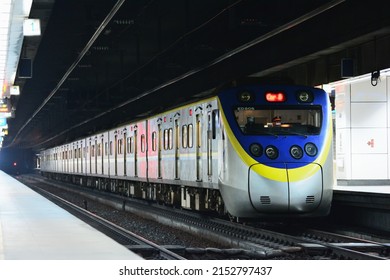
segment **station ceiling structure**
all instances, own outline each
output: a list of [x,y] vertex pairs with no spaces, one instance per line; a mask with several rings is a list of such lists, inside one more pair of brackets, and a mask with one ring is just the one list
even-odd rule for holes
[[248,0],[134,0],[33,0],[29,18],[40,18],[42,35],[38,37],[24,37],[20,57],[31,61],[32,68],[31,77],[19,74],[25,70],[20,62],[14,84],[20,87],[20,96],[9,96],[14,116],[8,119],[8,135],[4,137],[3,149],[31,149],[35,151],[86,136],[123,122],[157,113],[179,104],[211,95],[219,86],[249,77],[261,78],[265,81],[282,80],[300,84],[317,85],[339,80],[346,76],[341,70],[343,61],[349,61],[353,76],[390,67],[390,19],[388,15],[390,1],[384,1],[379,5],[363,1],[341,0],[280,0],[270,1]]

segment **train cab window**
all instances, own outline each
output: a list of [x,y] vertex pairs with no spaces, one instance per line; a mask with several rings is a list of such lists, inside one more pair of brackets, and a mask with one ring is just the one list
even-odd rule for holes
[[238,125],[243,133],[247,135],[315,135],[320,133],[322,118],[321,106],[311,106],[299,107],[293,106],[285,108],[255,107],[239,107],[234,110],[235,117]]

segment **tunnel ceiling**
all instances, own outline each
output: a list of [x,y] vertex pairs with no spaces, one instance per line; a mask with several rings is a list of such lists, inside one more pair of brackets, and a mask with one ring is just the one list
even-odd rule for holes
[[212,94],[220,86],[249,76],[273,81],[277,80],[315,85],[341,79],[340,62],[342,58],[351,58],[354,62],[354,74],[359,74],[389,67],[388,36],[390,31],[389,2],[381,5],[367,5],[361,1],[329,1],[323,0],[281,1],[172,0],[162,1],[62,0],[52,1],[38,0],[33,3],[30,18],[41,18],[44,34],[38,38],[26,37],[23,44],[22,57],[32,59],[33,65],[32,79],[17,77],[15,83],[21,87],[21,95],[11,100],[16,116],[8,120],[9,134],[4,140],[4,147],[31,148],[37,150],[76,139],[130,120],[156,113],[173,106]]

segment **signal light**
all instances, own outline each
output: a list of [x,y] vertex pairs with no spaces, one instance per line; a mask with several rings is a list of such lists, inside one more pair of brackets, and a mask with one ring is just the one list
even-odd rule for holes
[[253,93],[246,91],[244,91],[239,94],[239,101],[242,102],[250,102],[254,101],[254,94],[251,94]]
[[266,92],[265,96],[266,100],[266,101],[271,102],[282,102],[286,101],[286,95],[282,92]]
[[310,103],[313,102],[314,98],[313,94],[309,91],[306,91],[302,90],[303,91],[298,91],[296,95],[297,97],[298,102],[306,103]]

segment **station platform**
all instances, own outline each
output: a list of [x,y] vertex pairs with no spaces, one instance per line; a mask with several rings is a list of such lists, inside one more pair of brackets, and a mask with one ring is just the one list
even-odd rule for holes
[[43,197],[5,173],[0,170],[0,259],[7,260],[141,260],[142,258],[118,243]]
[[340,191],[351,192],[375,193],[380,194],[390,194],[390,185],[376,185],[372,184],[367,183],[363,184],[350,185],[344,184],[338,184],[333,188],[336,192]]

